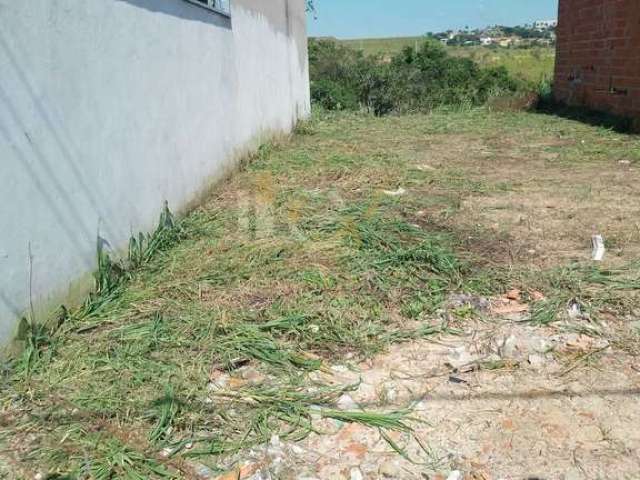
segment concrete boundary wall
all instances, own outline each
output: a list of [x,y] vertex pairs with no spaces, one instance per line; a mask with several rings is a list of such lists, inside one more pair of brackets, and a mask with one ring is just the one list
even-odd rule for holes
[[32,302],[40,320],[63,302],[80,299],[90,284],[90,273],[95,269],[96,243],[99,234],[115,249],[125,248],[132,233],[154,230],[165,199],[172,210],[181,211],[269,135],[290,132],[298,120],[310,113],[304,0],[232,0],[231,19],[181,0],[55,0],[35,2],[0,0],[0,343],[6,345]]

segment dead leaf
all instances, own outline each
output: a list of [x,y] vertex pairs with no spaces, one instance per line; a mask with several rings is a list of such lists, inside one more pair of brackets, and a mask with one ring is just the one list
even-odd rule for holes
[[521,291],[517,289],[512,289],[506,293],[506,298],[510,300],[519,301],[521,298]]

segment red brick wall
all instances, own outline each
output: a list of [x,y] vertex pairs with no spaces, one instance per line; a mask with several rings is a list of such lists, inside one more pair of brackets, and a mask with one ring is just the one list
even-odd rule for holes
[[640,119],[640,0],[560,0],[559,15],[557,59],[555,78],[555,95],[557,100],[573,105],[582,105],[595,109]]

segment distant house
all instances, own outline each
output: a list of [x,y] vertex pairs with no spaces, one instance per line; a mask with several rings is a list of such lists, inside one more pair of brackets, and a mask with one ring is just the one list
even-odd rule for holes
[[521,39],[517,37],[498,37],[493,39],[493,43],[505,48],[509,47],[516,44],[520,43]]
[[68,0],[46,1],[0,0],[0,156],[2,184],[0,193],[0,303],[0,344],[9,341],[20,318],[46,319],[62,303],[78,301],[92,285],[91,273],[96,267],[96,244],[107,245],[117,254],[126,250],[131,234],[153,231],[165,200],[173,211],[183,212],[209,190],[212,184],[272,135],[289,133],[310,112],[305,0]]
[[573,105],[579,105],[634,118],[640,123],[640,0],[559,0],[559,21],[557,31],[557,57],[554,86],[555,96],[558,101]]
[[554,20],[539,20],[535,22],[534,23],[534,28],[538,29],[539,30],[546,30],[554,28],[556,28],[558,24],[558,20],[552,19]]
[[486,46],[492,45],[493,43],[493,38],[489,37],[481,37],[480,40],[481,45]]

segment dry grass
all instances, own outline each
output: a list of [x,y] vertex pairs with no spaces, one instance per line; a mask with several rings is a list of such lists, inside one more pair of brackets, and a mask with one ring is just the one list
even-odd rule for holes
[[[193,477],[192,458],[216,468],[228,453],[268,440],[273,433],[296,440],[311,430],[311,406],[320,405],[330,416],[340,391],[311,382],[308,373],[339,357],[366,358],[397,342],[438,333],[430,321],[450,291],[496,294],[511,285],[542,289],[549,302],[535,306],[535,321],[554,322],[568,299],[579,298],[596,318],[601,311],[620,319],[634,310],[640,282],[637,268],[639,229],[635,220],[640,203],[638,188],[639,139],[553,117],[526,113],[475,110],[415,116],[376,118],[351,114],[319,115],[287,144],[265,146],[247,167],[221,186],[209,202],[179,223],[179,241],[160,248],[152,260],[133,272],[132,280],[88,309],[73,315],[56,334],[42,337],[29,357],[15,362],[3,378],[1,429],[9,479],[40,472],[76,478]],[[410,428],[398,412],[340,413],[341,419],[369,424],[373,427]],[[236,387],[212,393],[210,381],[220,375],[235,376],[239,364],[258,370],[260,381],[250,384],[236,378]],[[609,240],[610,254],[601,269],[588,261],[590,235],[596,229]]]

